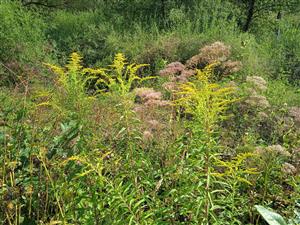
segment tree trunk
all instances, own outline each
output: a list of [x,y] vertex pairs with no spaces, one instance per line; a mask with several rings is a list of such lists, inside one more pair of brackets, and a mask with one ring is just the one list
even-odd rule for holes
[[166,14],[165,10],[166,10],[165,0],[161,0],[161,12],[162,20],[164,21],[166,18]]
[[276,16],[277,21],[276,36],[278,41],[280,38],[280,25],[279,24],[282,17],[281,11],[280,10],[277,14],[277,18]]
[[243,29],[244,32],[247,32],[249,29],[253,18],[255,5],[255,0],[249,0],[248,10],[247,14],[247,18]]

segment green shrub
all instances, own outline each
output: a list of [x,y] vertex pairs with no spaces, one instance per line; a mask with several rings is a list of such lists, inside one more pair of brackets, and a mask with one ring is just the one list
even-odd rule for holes
[[56,12],[51,15],[50,24],[47,30],[48,37],[51,41],[55,47],[57,51],[57,55],[62,61],[66,60],[66,59],[71,52],[78,51],[82,53],[85,57],[86,64],[91,65],[97,62],[97,60],[102,60],[112,54],[110,47],[106,42],[107,36],[111,30],[110,25],[104,23],[101,14],[102,13],[98,11],[92,12],[93,11],[73,12],[61,11]]
[[[285,105],[292,106],[300,106],[300,96],[299,89],[288,84],[287,83],[286,81],[282,80],[271,80],[268,84],[268,89],[266,93],[266,95],[268,98],[271,104],[281,107],[284,107]],[[279,93],[282,95],[278,96],[278,94]]]
[[16,82],[16,76],[31,73],[35,73],[37,69],[35,66],[36,64],[49,56],[50,52],[51,48],[47,50],[47,44],[44,33],[45,25],[44,21],[36,14],[22,8],[20,4],[14,3],[4,3],[6,2],[0,4],[0,19],[1,23],[0,32],[0,40],[1,44],[0,49],[0,60],[2,63],[0,77],[0,82]]
[[299,23],[294,22],[288,18],[283,20],[279,23],[277,27],[279,34],[275,34],[274,30],[269,31],[269,36],[264,41],[264,45],[267,45],[266,51],[268,51],[269,60],[271,65],[270,69],[274,79],[283,79],[288,81],[294,85],[299,85],[300,79],[300,47],[299,40],[300,38]]

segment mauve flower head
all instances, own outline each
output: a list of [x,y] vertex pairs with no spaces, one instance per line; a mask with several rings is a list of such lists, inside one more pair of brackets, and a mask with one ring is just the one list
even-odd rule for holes
[[168,64],[165,69],[164,69],[160,71],[159,70],[159,75],[162,76],[166,76],[175,75],[181,73],[185,68],[185,67],[182,63],[178,62],[173,62],[169,64]]
[[171,82],[175,82],[184,83],[188,82],[188,78],[185,76],[181,75],[179,76],[173,77],[171,78]]
[[144,103],[145,105],[146,106],[150,107],[161,106],[159,107],[169,106],[170,104],[170,102],[165,100],[150,99]]
[[225,62],[222,65],[222,69],[224,70],[223,73],[225,75],[231,74],[240,71],[242,67],[242,63],[239,61],[233,61],[229,60]]
[[230,46],[226,46],[224,43],[220,42],[215,42],[210,45],[205,46],[199,50],[199,54],[194,56],[191,58],[186,62],[186,66],[189,68],[194,68],[201,64],[205,65],[210,64],[217,62],[225,62],[231,54],[230,50]]
[[264,84],[262,85],[267,85],[267,81],[263,78],[259,76],[249,76],[245,79],[249,82],[253,82],[254,84],[259,83]]
[[183,70],[181,73],[181,76],[183,76],[187,78],[188,78],[195,75],[196,73],[196,71],[191,69],[187,70]]
[[154,119],[147,121],[147,123],[150,129],[154,131],[159,129],[160,127],[160,122]]
[[297,173],[297,169],[292,164],[288,163],[284,163],[282,167],[282,172],[286,175],[293,175]]
[[145,106],[149,107],[160,106],[166,106],[170,105],[170,102],[168,101],[162,100],[162,93],[156,91],[151,88],[137,88],[135,91],[137,98],[138,96],[141,100],[141,103]]
[[202,59],[201,55],[196,55],[190,58],[190,59],[186,61],[186,66],[189,68],[196,68],[200,63],[201,65]]
[[183,71],[185,68],[185,67],[182,63],[177,61],[178,62],[173,62],[167,65],[166,68],[173,68],[177,70],[179,72]]
[[253,94],[249,96],[247,100],[245,102],[251,106],[253,107],[266,108],[270,107],[270,103],[269,102],[266,98],[265,96],[259,95],[255,93],[253,93]]
[[255,154],[262,155],[266,155],[268,156],[270,154],[274,154],[286,157],[290,157],[291,155],[285,148],[280,145],[270,145],[272,146],[262,147],[257,147],[255,151],[254,152]]
[[141,113],[145,110],[143,106],[144,105],[136,105],[133,110],[135,113]]
[[162,96],[161,92],[158,92],[151,88],[138,88],[135,90],[136,96],[137,96],[141,98],[143,102],[145,102],[149,100],[159,100],[163,97]]
[[289,112],[289,114],[293,119],[295,123],[300,124],[300,107],[290,107]]
[[167,82],[163,84],[162,87],[166,89],[168,91],[172,92],[178,90],[178,85],[174,82]]
[[158,102],[158,106],[163,107],[170,106],[171,105],[170,101],[164,100],[160,100],[160,102]]
[[135,91],[136,95],[142,98],[144,96],[149,93],[150,93],[154,91],[152,88],[147,88],[141,87],[143,88],[136,88]]
[[288,157],[292,156],[291,155],[285,148],[280,145],[271,145],[273,146],[268,146],[266,149],[271,152],[275,153],[282,156]]
[[145,95],[145,100],[151,100],[149,99],[153,100],[151,99],[160,100],[162,96],[161,92],[151,92]]
[[143,132],[143,140],[146,141],[151,141],[153,139],[153,135],[152,132],[151,132],[147,130]]
[[230,55],[230,47],[225,45],[224,43],[217,41],[219,42],[214,42],[213,44],[205,46],[199,50],[202,57],[202,59],[206,61],[209,64],[216,62],[223,62],[227,60],[227,59]]
[[253,86],[254,84],[254,88],[256,88],[258,90],[263,91],[267,90],[267,83],[262,77],[256,76],[247,76],[246,80],[247,82],[252,84]]

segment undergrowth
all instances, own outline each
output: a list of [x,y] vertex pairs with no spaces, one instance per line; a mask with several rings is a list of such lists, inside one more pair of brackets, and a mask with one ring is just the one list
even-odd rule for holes
[[[193,59],[198,62],[189,69],[189,64],[174,63],[167,66],[165,72],[171,72],[168,78],[160,76],[155,77],[143,73],[147,64],[130,64],[122,53],[116,54],[111,65],[104,68],[84,68],[81,56],[77,53],[72,53],[67,64],[63,67],[45,63],[52,81],[51,87],[35,86],[25,83],[27,92],[24,96],[21,90],[9,91],[5,89],[1,90],[0,121],[0,195],[1,203],[0,220],[5,224],[262,224],[262,218],[255,209],[255,205],[266,205],[277,208],[284,216],[292,218],[299,196],[299,145],[298,108],[283,108],[276,112],[279,104],[269,103],[265,95],[272,100],[272,91],[265,93],[267,82],[261,77],[253,76],[246,79],[243,84],[230,83],[226,82],[238,73],[241,63],[228,60],[230,48],[219,42],[202,49]],[[162,83],[168,79],[172,81],[173,88],[165,90],[157,84],[153,90],[153,82]]]

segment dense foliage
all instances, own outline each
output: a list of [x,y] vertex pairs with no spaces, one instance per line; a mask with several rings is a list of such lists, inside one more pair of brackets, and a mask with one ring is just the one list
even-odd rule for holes
[[300,29],[299,0],[278,1],[274,0],[159,0],[111,0],[0,0],[0,220],[1,224],[222,224],[300,224]]

